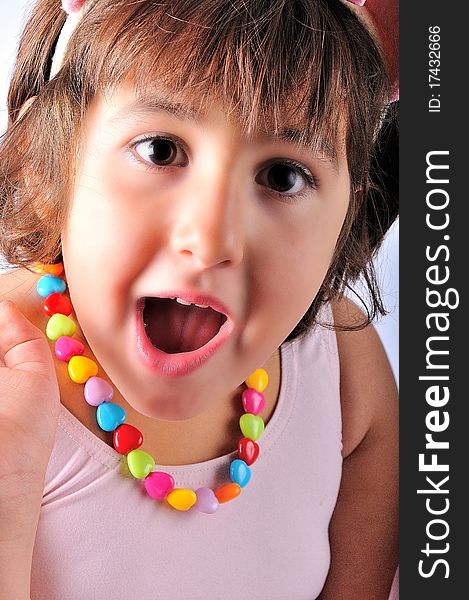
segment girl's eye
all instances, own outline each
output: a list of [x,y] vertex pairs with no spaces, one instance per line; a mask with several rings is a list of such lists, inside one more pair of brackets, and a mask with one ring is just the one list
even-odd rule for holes
[[281,196],[289,196],[300,195],[304,193],[307,187],[314,189],[317,187],[317,183],[312,173],[299,163],[295,161],[285,159],[280,162],[276,162],[261,170],[256,177],[256,182],[263,186],[271,188],[277,194]]
[[185,153],[178,142],[169,138],[157,136],[153,136],[138,140],[131,143],[130,146],[141,159],[146,163],[152,166],[158,167],[173,166],[183,166],[187,165],[187,157]]

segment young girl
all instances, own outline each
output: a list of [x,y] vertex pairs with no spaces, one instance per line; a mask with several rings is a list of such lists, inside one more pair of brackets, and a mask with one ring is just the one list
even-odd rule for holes
[[[392,97],[392,68],[386,35],[373,15],[376,1],[362,8],[337,0],[201,0],[119,0],[71,1],[38,0],[22,37],[9,95],[9,126],[1,146],[1,251],[15,268],[0,278],[0,518],[0,568],[3,598],[42,600],[137,599],[378,600],[388,598],[397,563],[397,392],[383,348],[369,321],[382,308],[370,260],[395,216],[394,200],[378,189],[376,169],[391,115],[383,110]],[[368,316],[341,295],[362,274],[372,295]]]

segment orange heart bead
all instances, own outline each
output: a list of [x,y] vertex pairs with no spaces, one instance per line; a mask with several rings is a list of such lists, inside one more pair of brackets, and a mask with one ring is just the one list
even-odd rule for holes
[[215,495],[218,500],[220,504],[225,503],[237,497],[241,492],[241,487],[236,483],[228,483],[219,488],[215,493]]
[[50,274],[58,277],[58,276],[62,274],[64,269],[63,263],[57,263],[49,264],[37,263],[32,267],[32,271],[38,274],[44,275],[45,274]]

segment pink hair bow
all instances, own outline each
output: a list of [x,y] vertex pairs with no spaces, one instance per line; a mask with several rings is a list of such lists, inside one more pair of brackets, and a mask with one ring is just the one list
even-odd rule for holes
[[68,14],[76,13],[80,11],[84,4],[85,4],[86,0],[62,0],[62,7],[64,11]]
[[57,74],[61,67],[63,58],[65,53],[68,42],[82,16],[87,8],[92,6],[96,0],[62,0],[62,8],[67,14],[66,20],[57,40],[54,54],[49,75],[49,81]]

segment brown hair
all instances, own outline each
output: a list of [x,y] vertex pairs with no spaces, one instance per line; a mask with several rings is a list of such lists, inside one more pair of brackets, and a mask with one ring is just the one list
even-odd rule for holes
[[[138,95],[160,86],[185,99],[199,98],[202,110],[216,95],[249,134],[267,124],[274,132],[286,125],[283,118],[295,119],[295,127],[302,132],[300,139],[292,139],[332,153],[337,145],[340,123],[346,122],[346,151],[352,186],[350,205],[327,276],[307,313],[287,339],[294,338],[312,325],[321,305],[349,288],[360,275],[364,277],[371,300],[367,319],[385,313],[378,290],[371,259],[396,215],[395,205],[379,189],[377,176],[378,162],[375,150],[384,144],[373,144],[383,113],[389,87],[380,53],[370,34],[340,0],[168,0],[163,2],[151,0],[98,0],[85,16],[71,38],[61,71],[47,82],[55,43],[66,17],[58,0],[38,0],[22,35],[8,96],[9,126],[0,146],[0,250],[10,264],[27,268],[36,262],[58,262],[61,258],[60,235],[66,219],[75,166],[79,160],[83,121],[92,97],[129,80],[135,85]],[[17,119],[22,104],[32,96],[38,97],[26,113]]]

